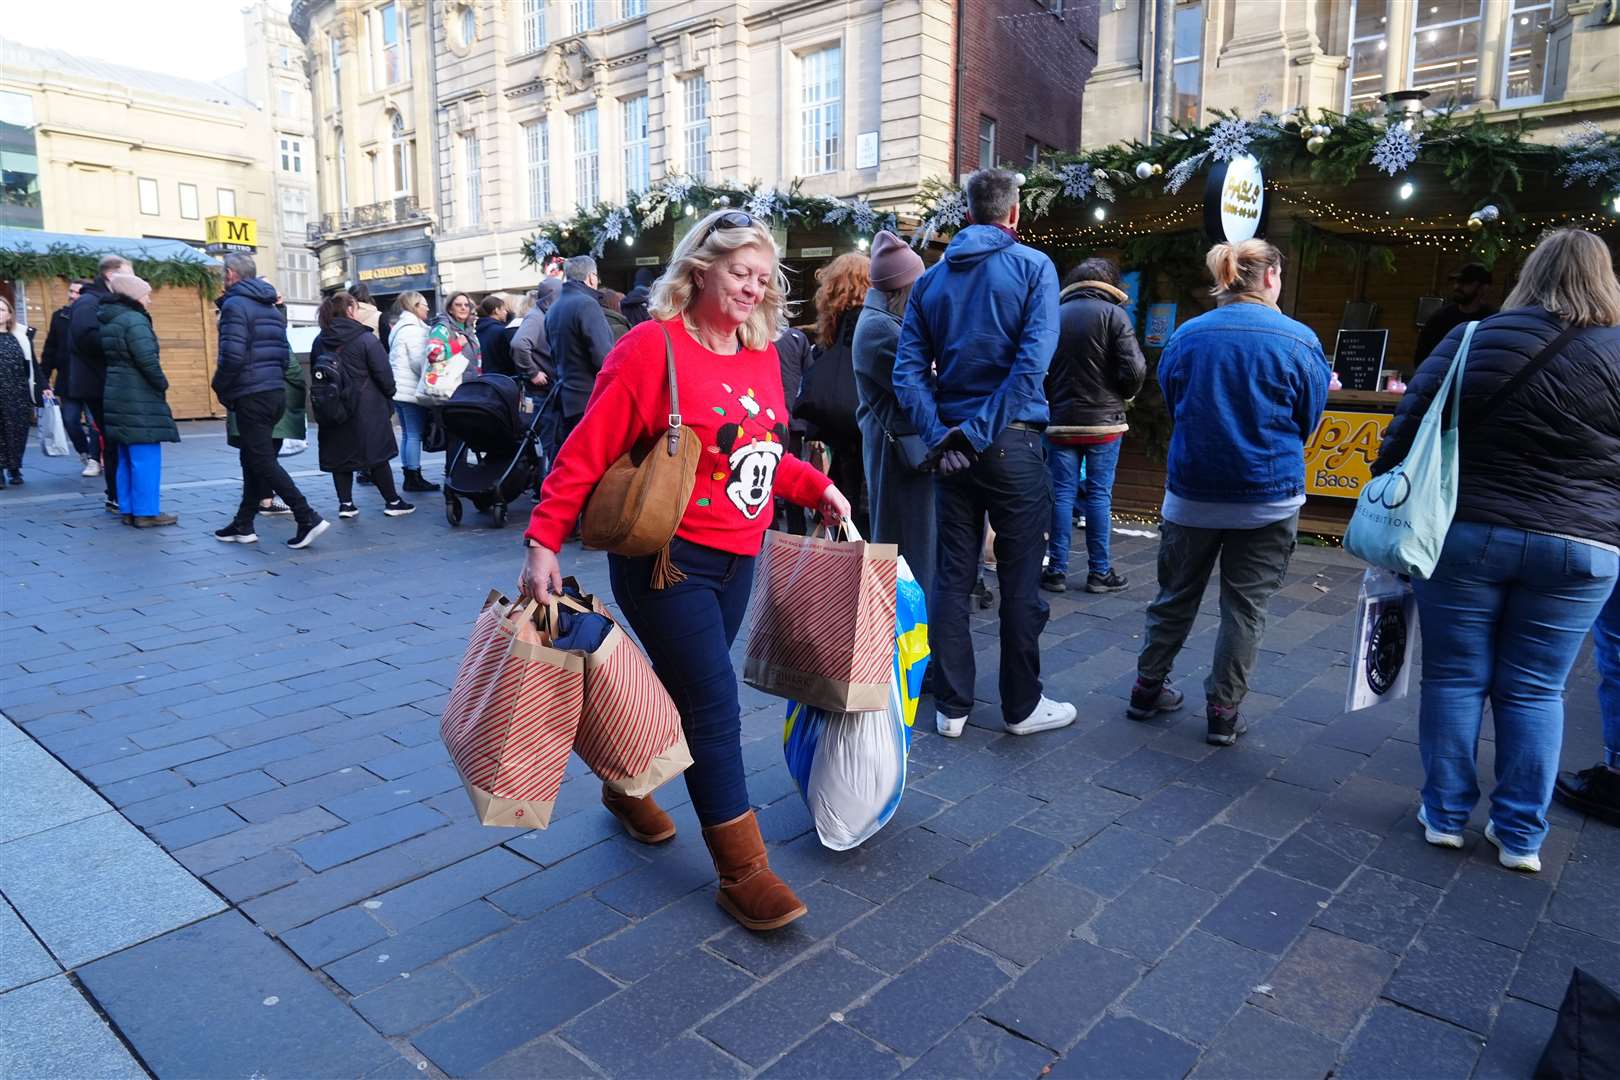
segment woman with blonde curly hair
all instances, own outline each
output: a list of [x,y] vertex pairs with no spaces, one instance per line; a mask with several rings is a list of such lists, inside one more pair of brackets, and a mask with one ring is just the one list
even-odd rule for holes
[[831,452],[829,475],[850,496],[855,522],[864,534],[870,532],[863,509],[864,469],[862,438],[857,419],[859,406],[852,348],[855,328],[870,285],[870,258],[864,254],[852,252],[840,256],[816,273],[816,345],[793,415],[809,424],[808,438],[823,443]]
[[[768,867],[766,851],[748,796],[741,752],[738,684],[729,654],[749,602],[754,566],[777,494],[836,523],[849,513],[849,502],[825,475],[783,452],[788,419],[773,342],[785,321],[786,283],[769,227],[739,210],[709,214],[686,235],[649,298],[650,319],[631,328],[608,353],[583,416],[557,456],[526,534],[529,549],[519,588],[532,597],[561,591],[559,553],[597,482],[618,457],[665,435],[671,411],[666,355],[673,355],[683,423],[696,431],[704,447],[693,492],[673,542],[663,554],[639,558],[609,555],[612,592],[679,709],[693,762],[684,777],[719,878],[718,905],[751,931],[775,929],[805,915],[806,907]],[[676,825],[651,797],[631,799],[603,788],[603,802],[636,841],[655,844],[673,837]]]

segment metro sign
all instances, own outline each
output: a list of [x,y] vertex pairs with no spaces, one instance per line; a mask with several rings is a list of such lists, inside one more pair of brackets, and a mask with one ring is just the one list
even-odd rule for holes
[[257,246],[257,232],[255,219],[217,215],[205,218],[205,250],[211,253],[242,252],[254,252]]

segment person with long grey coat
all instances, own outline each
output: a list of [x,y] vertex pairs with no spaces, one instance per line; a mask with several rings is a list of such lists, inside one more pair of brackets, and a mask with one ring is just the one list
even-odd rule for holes
[[915,427],[897,400],[893,386],[893,369],[903,314],[913,284],[925,268],[919,255],[894,234],[881,230],[873,242],[870,268],[872,287],[868,290],[853,336],[852,349],[858,405],[856,417],[861,433],[872,542],[895,543],[926,595],[933,588],[936,525],[933,474],[918,470],[906,461],[905,444],[919,445]]

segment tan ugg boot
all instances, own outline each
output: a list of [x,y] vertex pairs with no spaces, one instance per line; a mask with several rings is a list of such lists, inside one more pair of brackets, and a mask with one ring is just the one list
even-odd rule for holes
[[620,821],[628,835],[640,842],[647,844],[657,844],[671,839],[676,833],[676,827],[669,815],[658,806],[651,796],[636,798],[621,794],[604,785],[602,789],[602,801],[604,806]]
[[754,812],[750,810],[732,821],[706,828],[702,832],[712,856],[719,880],[716,903],[747,929],[758,931],[777,929],[805,915],[808,910],[788,885],[770,870],[766,850]]

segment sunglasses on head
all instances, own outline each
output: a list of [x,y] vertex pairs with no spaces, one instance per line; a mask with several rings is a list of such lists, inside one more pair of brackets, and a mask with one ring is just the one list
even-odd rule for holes
[[699,243],[706,243],[718,229],[752,228],[755,223],[754,219],[746,212],[739,210],[733,210],[719,215],[709,227]]

